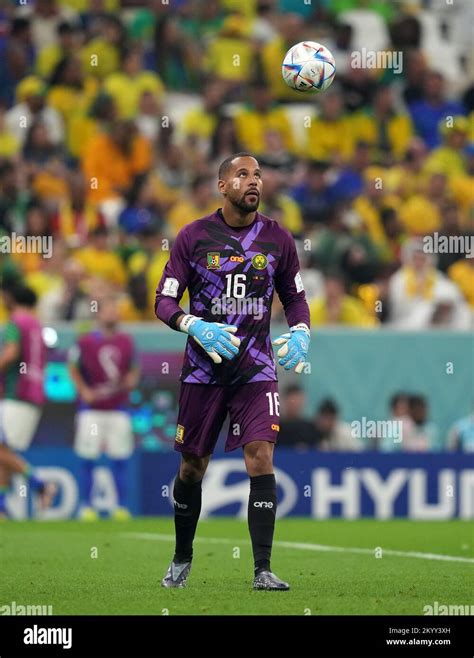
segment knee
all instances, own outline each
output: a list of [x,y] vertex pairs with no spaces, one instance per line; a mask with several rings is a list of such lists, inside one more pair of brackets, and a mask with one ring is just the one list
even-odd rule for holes
[[273,473],[273,446],[270,442],[253,442],[245,446],[244,452],[246,465],[248,473],[251,477],[270,474]]
[[193,456],[192,458],[184,459],[183,460],[180,467],[180,479],[187,484],[191,484],[201,481],[207,468],[208,458],[204,458]]

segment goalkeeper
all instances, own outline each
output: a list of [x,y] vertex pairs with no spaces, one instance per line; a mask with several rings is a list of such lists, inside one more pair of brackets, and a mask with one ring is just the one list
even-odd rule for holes
[[[157,317],[173,329],[188,334],[182,371],[175,449],[181,452],[181,464],[175,480],[173,493],[176,538],[175,553],[162,583],[166,587],[185,587],[192,564],[194,537],[201,509],[202,480],[226,416],[230,414],[230,427],[226,442],[226,451],[242,448],[250,483],[248,522],[254,557],[253,589],[262,590],[288,590],[290,586],[272,572],[270,563],[277,506],[277,491],[273,465],[273,450],[279,428],[279,404],[276,369],[270,338],[270,323],[273,294],[277,293],[283,305],[290,330],[275,341],[280,366],[301,373],[307,357],[310,342],[309,315],[294,241],[290,233],[275,221],[259,213],[258,208],[263,186],[261,170],[256,159],[248,153],[240,153],[226,159],[219,168],[218,187],[224,204],[213,214],[189,223],[178,235],[157,288],[155,310]],[[190,299],[190,314],[186,314],[178,304],[187,287]]]

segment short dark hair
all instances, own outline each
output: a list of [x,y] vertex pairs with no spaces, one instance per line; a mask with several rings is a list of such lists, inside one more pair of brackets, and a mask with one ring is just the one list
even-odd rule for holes
[[411,410],[415,407],[427,407],[427,401],[425,396],[421,394],[412,394],[409,398],[409,403]]
[[317,410],[319,414],[332,415],[336,416],[339,411],[337,404],[331,398],[327,398],[322,400]]
[[304,391],[303,387],[298,384],[289,384],[284,390],[284,395],[287,396],[291,395],[295,393],[304,393]]
[[250,157],[255,158],[255,156],[248,152],[238,152],[226,158],[221,164],[218,171],[218,176],[219,180],[223,180],[226,176],[232,165],[233,160],[239,157]]
[[123,64],[125,60],[136,53],[141,55],[142,53],[142,49],[137,45],[127,45],[122,49],[120,60],[121,58],[121,63]]
[[56,31],[59,36],[66,35],[74,34],[77,28],[69,22],[67,21],[61,21],[57,26]]
[[15,171],[15,166],[12,161],[6,160],[2,161],[0,161],[0,180],[5,174],[9,174]]
[[30,26],[30,20],[25,17],[17,17],[12,20],[10,28],[10,34],[15,36],[22,32],[26,31]]
[[397,219],[397,215],[396,211],[393,207],[385,206],[387,207],[383,207],[380,213],[380,217],[382,222],[382,224],[384,227],[388,224],[387,223],[395,219]]
[[408,403],[409,399],[409,394],[401,392],[396,392],[391,396],[390,401],[390,409],[394,409],[397,404],[402,400],[406,400]]
[[21,283],[17,282],[13,282],[9,285],[4,282],[1,288],[10,295],[16,304],[30,308],[34,308],[37,303],[37,295],[32,289]]
[[313,172],[324,173],[329,169],[330,165],[331,164],[327,161],[319,160],[311,160],[308,164],[308,171]]

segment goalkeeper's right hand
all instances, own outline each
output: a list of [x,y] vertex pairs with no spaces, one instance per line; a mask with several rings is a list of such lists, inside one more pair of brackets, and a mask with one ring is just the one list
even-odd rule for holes
[[214,363],[218,364],[222,363],[222,357],[228,360],[232,359],[238,354],[240,343],[240,339],[233,335],[237,330],[237,326],[213,322],[207,322],[202,319],[192,315],[185,315],[180,322],[179,329],[193,337],[196,342],[206,351]]

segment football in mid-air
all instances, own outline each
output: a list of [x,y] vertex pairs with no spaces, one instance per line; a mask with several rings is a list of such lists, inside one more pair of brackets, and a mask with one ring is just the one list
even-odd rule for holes
[[312,41],[303,41],[291,47],[286,54],[282,64],[282,74],[285,81],[288,86],[300,92],[318,92],[323,91],[329,87],[333,81],[336,69],[333,55],[326,47],[319,43]]

